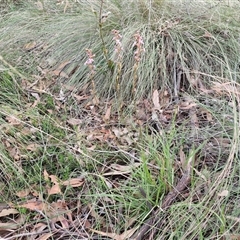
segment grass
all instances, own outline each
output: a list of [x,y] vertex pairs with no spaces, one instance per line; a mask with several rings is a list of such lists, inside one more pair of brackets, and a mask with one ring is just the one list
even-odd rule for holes
[[[0,235],[7,239],[27,239],[31,236],[53,239],[181,239],[239,239],[239,233],[239,77],[239,3],[233,8],[226,2],[219,3],[209,2],[174,3],[170,1],[109,1],[74,2],[70,1],[57,5],[55,1],[39,1],[37,6],[32,1],[5,2],[0,19],[0,90],[0,130],[1,134],[0,153]],[[111,12],[104,23],[100,15]]]

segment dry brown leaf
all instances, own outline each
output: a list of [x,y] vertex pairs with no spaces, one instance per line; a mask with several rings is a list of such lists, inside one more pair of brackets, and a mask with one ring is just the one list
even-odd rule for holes
[[52,180],[50,181],[56,184],[59,184],[59,178],[58,180],[57,176],[53,175],[49,175],[49,178]]
[[36,224],[35,224],[33,229],[32,229],[31,233],[36,233],[34,234],[38,233],[41,233],[44,229],[48,227],[46,224],[42,223],[38,223]]
[[27,43],[24,47],[27,51],[31,51],[33,49],[37,46],[37,43],[34,41]]
[[181,110],[187,110],[192,108],[198,105],[196,103],[192,103],[191,101],[191,103],[187,102],[183,102],[183,104],[182,102],[180,106],[179,106]]
[[211,113],[207,111],[206,113],[207,119],[209,122],[212,122],[213,120],[212,114]]
[[34,143],[30,144],[25,148],[28,150],[33,152],[37,150],[40,146],[38,144]]
[[134,227],[136,228],[131,229],[127,231],[126,231],[120,235],[115,233],[109,233],[96,230],[92,229],[89,229],[92,231],[102,236],[110,237],[111,238],[115,240],[125,240],[131,237],[137,229],[139,227]]
[[121,137],[129,133],[129,130],[126,128],[112,128],[112,131],[117,138],[123,138]]
[[80,125],[83,121],[80,119],[72,118],[68,120],[67,123],[72,126]]
[[213,138],[211,141],[211,142],[213,145],[214,146],[220,146],[222,148],[227,148],[231,146],[231,140],[228,138],[224,138],[218,137],[220,138],[215,137],[217,138]]
[[[35,200],[37,199],[33,199],[23,204],[19,205],[20,207],[24,207],[30,210],[35,211],[40,211],[44,212],[49,219],[52,227],[55,228],[54,225],[58,222],[60,222],[62,228],[67,229],[70,227],[69,222],[73,222],[72,215],[71,211],[68,209],[67,204],[63,201],[60,200],[56,202],[52,202],[51,205],[38,201]],[[40,224],[36,225],[32,232],[35,233],[41,233],[46,227],[47,226],[43,224]],[[69,219],[64,218],[65,214],[68,218]]]
[[208,38],[213,38],[213,35],[207,31],[206,30],[203,36],[203,37]]
[[161,107],[159,101],[159,95],[158,90],[154,90],[152,97],[153,105],[154,103],[154,108],[160,111],[161,109]]
[[31,190],[29,189],[25,189],[23,190],[22,190],[16,193],[16,197],[17,195],[20,199],[21,198],[28,196],[31,192]]
[[27,202],[20,205],[18,206],[26,208],[33,211],[43,211],[43,210],[48,208],[46,207],[47,205],[41,201],[37,201],[36,199],[32,199],[28,201]]
[[58,194],[62,194],[60,186],[58,184],[54,184],[51,188],[47,189],[49,197],[51,195]]
[[233,86],[232,82],[226,82],[222,83],[216,82],[212,82],[213,86],[212,84],[212,90],[219,94],[228,95],[232,93],[233,93],[238,96],[239,96],[240,91],[240,87],[239,84],[234,84]]
[[31,92],[31,94],[37,101],[38,103],[40,101],[40,97],[38,93],[34,92]]
[[56,76],[66,77],[67,79],[68,75],[67,74],[63,72],[63,70],[70,62],[71,61],[68,61],[61,63],[56,70],[53,71],[53,74]]
[[120,130],[116,128],[112,128],[112,130],[116,137],[119,138],[123,135],[122,134],[121,130]]
[[141,163],[133,163],[135,164],[128,165],[112,164],[111,163],[110,167],[118,171],[124,172],[129,171],[133,170],[132,169],[137,167],[141,165]]
[[21,133],[24,135],[29,135],[34,133],[38,131],[36,128],[33,128],[25,127],[21,129]]
[[12,208],[8,209],[3,209],[0,213],[0,217],[9,216],[7,215],[14,214],[18,214],[19,212],[15,209]]
[[21,226],[24,226],[22,225],[26,224],[27,214],[19,214],[13,221]]
[[8,229],[9,231],[10,229],[13,230],[18,229],[19,228],[19,224],[8,222],[10,223],[1,223],[0,221],[0,230]]
[[10,140],[6,139],[2,139],[2,143],[4,144],[5,148],[10,148],[11,146]]
[[[53,202],[51,205],[51,211],[50,211],[47,213],[46,213],[51,219],[52,224],[55,224],[56,222],[60,222],[62,226],[62,228],[67,229],[69,228],[69,221],[72,222],[72,214],[70,210],[68,209],[67,205],[64,201],[60,200],[56,201],[58,202]],[[68,216],[68,220],[63,216],[66,215]]]
[[10,125],[15,126],[21,125],[21,121],[17,118],[14,116],[7,116],[6,119],[10,124]]
[[223,190],[222,192],[218,193],[218,196],[221,197],[227,197],[229,195],[229,191],[227,190]]
[[103,121],[108,121],[110,119],[111,111],[111,107],[113,106],[109,106],[107,109],[105,114],[103,118],[105,120]]
[[137,109],[136,112],[136,117],[138,120],[147,121],[148,119],[148,117],[144,109]]
[[59,184],[60,182],[58,178],[54,175],[48,175],[48,178],[50,178],[52,183],[54,183],[54,185],[52,187],[48,186],[47,188],[48,194],[49,196],[55,194],[62,194],[61,189]]
[[89,229],[90,228],[92,224],[87,220],[85,220],[83,224],[84,229]]
[[171,99],[169,98],[171,98],[169,92],[167,90],[163,90],[159,92],[159,102],[160,106],[166,106],[170,103]]
[[[51,223],[54,224],[58,222],[60,222],[62,226],[63,229],[67,229],[69,228],[69,224],[67,219],[62,215],[58,215],[57,217],[51,218]],[[59,213],[58,209],[55,213],[55,215],[58,214],[59,214]]]
[[78,187],[83,185],[84,183],[84,179],[80,178],[72,178],[74,179],[70,179],[61,183],[63,184],[61,185],[68,186],[70,185],[72,187]]
[[89,96],[84,95],[82,96],[78,96],[80,95],[73,94],[73,97],[76,98],[77,101],[80,102],[89,98]]
[[14,160],[18,161],[20,158],[20,152],[18,148],[16,147],[12,147],[14,148],[9,148],[8,150],[9,154]]
[[44,180],[47,181],[49,180],[49,175],[47,171],[46,170],[45,168],[43,173],[44,177]]
[[99,105],[100,101],[98,97],[96,96],[94,96],[92,100],[92,103],[94,106]]
[[115,171],[108,172],[103,174],[103,176],[108,176],[119,175],[131,173],[133,168],[136,168],[140,166],[142,164],[140,163],[135,163],[128,166],[116,164],[112,164],[109,166],[115,170]]

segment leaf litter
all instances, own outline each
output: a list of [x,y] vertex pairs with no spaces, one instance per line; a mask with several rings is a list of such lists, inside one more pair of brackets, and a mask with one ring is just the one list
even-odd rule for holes
[[[139,140],[140,134],[135,128],[147,126],[149,132],[152,134],[157,131],[160,135],[163,129],[168,129],[173,121],[181,126],[185,121],[189,124],[188,126],[191,132],[190,138],[197,140],[198,133],[204,117],[205,121],[204,125],[213,124],[214,120],[211,112],[201,107],[199,103],[186,96],[179,98],[179,102],[176,103],[172,101],[169,91],[154,89],[151,100],[147,99],[142,99],[137,102],[135,113],[132,118],[123,123],[119,121],[119,117],[111,102],[104,102],[96,96],[92,96],[90,92],[76,93],[75,89],[62,85],[64,96],[70,96],[68,100],[75,99],[77,102],[76,108],[81,103],[81,114],[76,110],[69,111],[67,119],[58,121],[63,125],[65,124],[81,133],[81,136],[86,139],[89,151],[96,151],[96,146],[108,146],[111,148],[121,149],[126,152],[131,156],[131,151]],[[61,180],[61,177],[48,173],[46,169],[42,172],[45,182],[46,200],[55,195],[57,200],[52,201],[44,200],[35,185],[34,187],[17,192],[16,196],[21,199],[15,208],[5,208],[0,211],[0,220],[9,215],[24,215],[17,209],[22,208],[35,213],[35,218],[43,222],[34,224],[33,223],[31,233],[37,237],[32,239],[47,239],[58,234],[62,234],[64,229],[68,229],[73,234],[77,234],[86,237],[90,236],[90,232],[113,239],[119,240],[130,238],[134,235],[137,239],[141,239],[142,232],[146,232],[146,225],[149,220],[155,222],[161,211],[172,205],[175,201],[179,201],[179,195],[186,195],[185,191],[188,187],[191,179],[190,170],[193,166],[193,159],[186,158],[186,145],[180,147],[179,154],[179,159],[181,171],[179,180],[171,191],[166,194],[159,210],[153,212],[153,216],[150,217],[142,227],[134,227],[124,231],[120,234],[93,229],[94,223],[94,218],[102,219],[102,230],[109,227],[103,225],[107,223],[94,210],[91,205],[85,206],[81,206],[78,211],[83,211],[91,213],[85,221],[85,225],[86,229],[79,230],[76,214],[72,208],[70,202],[65,202],[63,199],[65,188],[85,189],[85,179],[81,177],[77,178],[70,178],[67,180]],[[59,99],[59,91],[51,91],[50,85],[55,86],[55,80],[50,84],[45,85],[43,78],[32,84],[25,82],[24,88],[33,98],[32,109],[37,108],[38,104],[44,102],[44,93],[50,96],[54,99],[55,107],[52,113],[56,113],[57,117],[61,115],[61,111],[65,110],[68,102],[62,103],[63,99]],[[101,173],[104,180],[109,189],[118,188],[119,184],[115,184],[122,179],[131,175],[133,171],[142,166],[142,161],[137,162],[125,163],[107,163],[105,170]],[[16,111],[8,111],[8,115],[4,118],[7,124],[21,134],[26,135],[30,135],[38,130],[24,124],[23,118],[24,113]],[[198,83],[195,87],[199,87],[199,91],[211,93],[227,97],[229,93],[236,93],[236,88],[227,83],[225,84],[214,83],[212,88],[206,91],[206,87]],[[11,140],[4,139],[4,144],[10,156],[16,161],[20,161],[23,157],[23,148],[16,143],[13,145]],[[206,146],[211,145],[218,146],[225,148],[229,148],[229,142],[224,138],[214,138],[209,140]],[[10,233],[13,230],[18,229],[19,225],[8,222],[0,222],[0,226]],[[28,142],[24,149],[31,152],[36,153],[41,146],[35,142]],[[64,62],[53,74],[58,76],[63,74],[64,68],[69,62]],[[225,197],[229,194],[228,190],[224,190],[217,195],[220,197]],[[50,224],[50,229],[44,222],[46,219]],[[8,135],[9,129],[5,129],[5,135]],[[199,177],[202,173],[197,169]],[[72,134],[72,129],[67,130]],[[199,144],[204,139],[199,139]],[[81,142],[78,147],[81,149]],[[114,184],[111,182],[114,177]],[[119,180],[115,179],[119,176]]]

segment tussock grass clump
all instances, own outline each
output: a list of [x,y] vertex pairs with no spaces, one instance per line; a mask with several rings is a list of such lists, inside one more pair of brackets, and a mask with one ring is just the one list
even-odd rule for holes
[[[82,10],[73,12],[73,2],[64,11],[64,5],[57,6],[66,14],[52,14],[51,8],[11,14],[3,18],[1,31],[2,39],[1,50],[8,49],[7,54],[20,67],[25,61],[31,66],[38,63],[38,59],[43,59],[40,66],[44,68],[57,68],[62,62],[69,62],[63,71],[68,74],[68,78],[62,80],[76,85],[79,90],[89,84],[92,80],[89,76],[88,68],[84,64],[88,58],[84,49],[91,49],[95,56],[94,63],[96,67],[94,79],[99,96],[114,96],[116,92],[116,82],[120,82],[121,90],[121,99],[128,99],[135,95],[139,97],[147,95],[157,88],[171,88],[174,97],[179,94],[181,87],[185,90],[196,88],[199,84],[210,85],[211,77],[200,74],[204,73],[229,79],[229,75],[238,73],[239,58],[237,53],[239,49],[238,4],[234,10],[223,4],[213,6],[202,3],[175,3],[159,1],[123,1],[119,2],[109,1],[102,3],[101,2],[80,2],[75,4]],[[145,49],[137,66],[133,56],[136,49],[134,35],[138,32],[142,36]],[[121,34],[122,54],[121,59],[117,58],[115,48],[112,31],[117,30]],[[35,48],[27,52],[26,43],[36,42]],[[15,49],[19,49],[23,58],[18,63]],[[101,16],[107,16],[103,22]]]

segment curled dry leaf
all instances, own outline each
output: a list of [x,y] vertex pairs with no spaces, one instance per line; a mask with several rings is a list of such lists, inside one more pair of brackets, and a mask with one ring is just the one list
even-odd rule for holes
[[77,187],[82,186],[84,183],[84,179],[80,178],[72,178],[74,179],[70,179],[66,181],[62,182],[62,185],[66,186]]
[[19,212],[15,209],[12,208],[8,209],[3,209],[0,213],[0,217],[9,216],[7,215],[14,214],[18,214]]
[[51,187],[48,187],[48,194],[49,196],[55,194],[62,194],[60,186],[59,182],[60,183],[59,179],[54,175],[49,175],[49,179],[50,178],[52,183],[53,183],[55,184]]
[[55,175],[49,175],[45,169],[43,174],[44,176],[44,178],[47,182],[50,179],[52,183],[54,183],[55,184],[51,187],[52,186],[47,186],[48,194],[49,195],[58,194],[62,194],[61,189],[61,185],[65,186],[78,187],[82,186],[84,183],[84,179],[82,178],[74,178],[64,181],[59,180]]
[[47,190],[48,192],[49,197],[51,195],[58,194],[62,194],[60,186],[58,184],[54,184],[52,187]]

